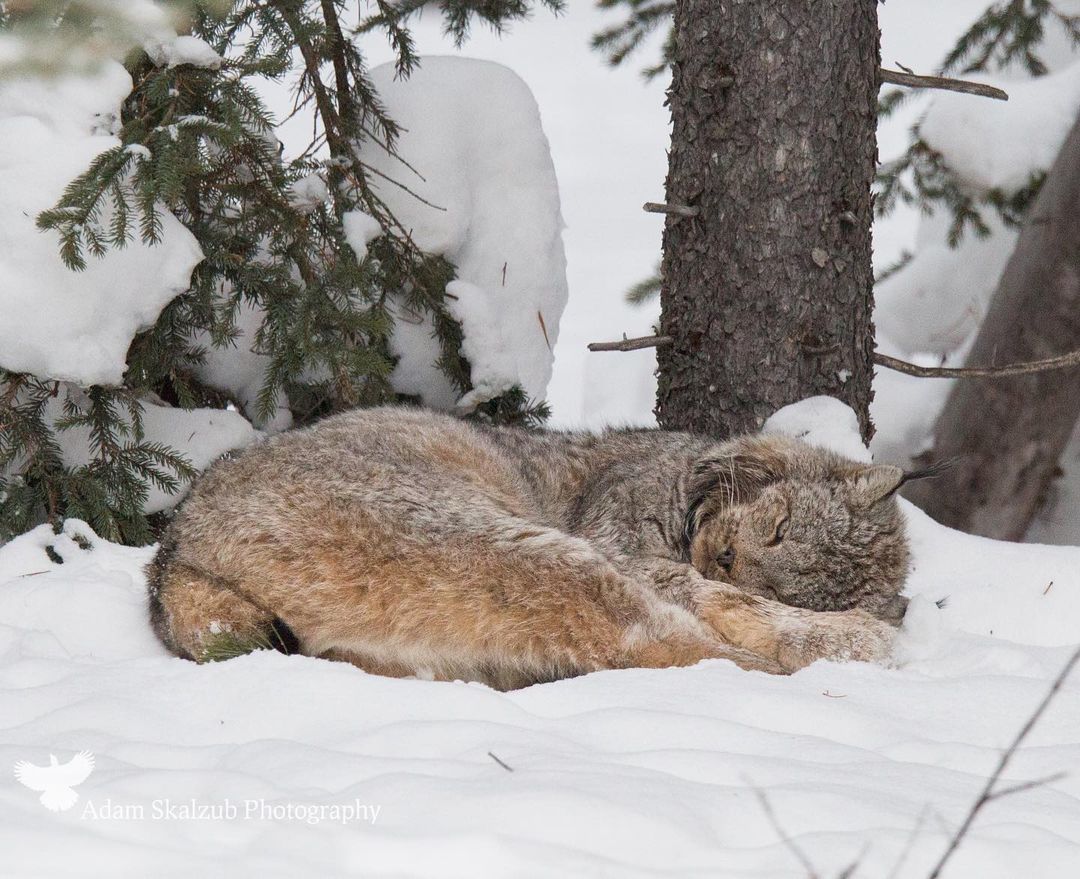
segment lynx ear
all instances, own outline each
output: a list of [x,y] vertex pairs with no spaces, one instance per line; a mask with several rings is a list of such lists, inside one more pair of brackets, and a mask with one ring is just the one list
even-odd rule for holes
[[891,465],[877,465],[863,469],[851,478],[853,495],[862,506],[869,507],[892,495],[905,481],[904,471],[899,467]]
[[691,471],[687,491],[688,508],[684,519],[683,536],[683,548],[687,558],[695,535],[705,521],[721,509],[752,500],[768,485],[786,477],[790,469],[790,460],[784,443],[770,438],[754,437],[725,443],[696,461]]

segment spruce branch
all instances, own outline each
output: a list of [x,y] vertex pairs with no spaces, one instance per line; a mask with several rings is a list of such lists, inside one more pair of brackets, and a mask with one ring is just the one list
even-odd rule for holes
[[[974,193],[948,168],[942,156],[931,149],[922,138],[917,124],[912,130],[909,146],[900,157],[879,167],[876,179],[877,197],[874,210],[878,217],[885,216],[899,203],[917,205],[926,213],[943,206],[954,217],[948,233],[949,245],[956,247],[968,229],[983,237],[990,233],[984,211],[994,211],[1005,224],[1018,226],[1038,191],[1044,175],[1035,175],[1027,185],[1012,193],[996,189],[983,193]],[[1053,23],[1062,28],[1075,45],[1080,45],[1080,17],[1062,12],[1052,0],[1004,0],[992,4],[960,37],[938,70],[938,77],[949,78],[952,74],[1002,70],[1019,62],[1031,76],[1042,76],[1048,71],[1039,54],[1048,25]],[[905,99],[902,93],[890,92],[881,98],[878,109],[887,116]],[[893,74],[890,81],[902,78],[904,74]]]
[[[245,414],[255,422],[272,417],[284,399],[300,422],[345,407],[399,400],[389,381],[395,360],[390,346],[395,310],[407,310],[430,322],[440,350],[438,365],[461,394],[471,389],[470,366],[461,353],[462,329],[447,307],[446,285],[455,275],[450,262],[423,251],[377,191],[377,185],[396,186],[435,209],[410,182],[424,175],[396,151],[400,128],[380,100],[356,40],[359,34],[384,31],[395,50],[398,73],[408,74],[417,62],[408,22],[424,3],[375,0],[373,13],[350,31],[343,24],[344,0],[201,0],[194,4],[189,33],[206,41],[223,60],[214,68],[158,65],[142,51],[131,54],[126,63],[135,88],[122,106],[118,146],[99,155],[37,222],[59,234],[59,255],[74,270],[138,239],[150,246],[161,240],[166,209],[192,232],[204,253],[187,291],[165,306],[155,324],[132,341],[122,388],[63,389],[62,407],[55,404],[60,385],[29,376],[0,372],[0,539],[44,519],[57,523],[66,515],[79,515],[108,538],[143,543],[154,536],[142,511],[150,488],[176,492],[194,473],[179,451],[144,439],[141,400],[148,398],[179,406],[224,406],[230,399],[195,378],[210,348],[238,344],[237,318],[243,307],[258,309],[264,318],[246,344],[269,359],[263,386]],[[301,59],[291,113],[311,115],[313,144],[299,156],[286,159],[274,134],[276,122],[259,96],[258,81],[294,74]],[[559,10],[558,0],[445,0],[440,4],[448,34],[461,41],[476,20],[500,28],[538,6]],[[342,215],[360,209],[377,220],[385,233],[371,243],[367,260],[357,260],[343,233]],[[547,408],[511,391],[490,404],[490,420],[543,419]],[[65,466],[56,436],[84,430],[92,461],[78,468]],[[329,185],[324,202],[294,204],[293,185],[319,171]],[[386,150],[404,170],[402,181],[363,162],[367,148]],[[102,21],[91,15],[71,32],[79,40]],[[0,29],[11,25],[8,5],[0,2]],[[55,15],[41,27],[58,27]]]

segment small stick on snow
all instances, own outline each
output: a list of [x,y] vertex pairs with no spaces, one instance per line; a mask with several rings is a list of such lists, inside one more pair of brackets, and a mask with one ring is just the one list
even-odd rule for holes
[[963,822],[950,841],[945,851],[927,879],[939,879],[944,868],[969,831],[981,809],[989,802],[999,797],[1028,789],[1052,781],[1054,777],[1019,784],[996,791],[995,786],[1017,750],[1055,697],[1073,669],[1080,660],[1080,647],[1078,647],[1058,674],[1044,697],[1012,742],[1002,754],[997,766],[969,811]]
[[1051,580],[1048,584],[1046,588],[1044,590],[1042,594],[1045,595],[1048,593],[1054,584],[1054,580]]
[[541,311],[537,309],[537,317],[545,339],[545,342],[550,351],[552,348],[546,327],[546,323]]
[[589,343],[588,350],[593,352],[614,351],[626,352],[653,347],[660,347],[672,344],[673,340],[670,336],[654,336],[631,338],[624,338],[618,341],[610,342],[597,342]]
[[989,800],[994,800],[1029,790],[1059,781],[1067,777],[1067,773],[1063,772],[1059,772],[1045,777],[1021,783],[1008,787],[997,790],[990,794]]
[[944,77],[919,75],[880,68],[879,73],[879,78],[882,83],[904,86],[914,88],[926,88],[952,91],[1006,101],[1010,98],[1007,93],[1001,89],[984,84]]
[[491,751],[488,751],[487,754],[499,765],[507,771],[513,773],[514,769],[502,760]]
[[701,211],[698,207],[678,204],[673,204],[646,202],[643,206],[643,210],[647,212],[669,214],[681,217],[690,218],[697,217]]

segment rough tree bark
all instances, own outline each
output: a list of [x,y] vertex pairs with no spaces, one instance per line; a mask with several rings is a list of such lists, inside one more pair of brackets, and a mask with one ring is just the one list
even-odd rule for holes
[[[906,494],[938,521],[956,528],[999,539],[1021,540],[1057,471],[1059,459],[1080,413],[1080,367],[1002,379],[962,379],[955,385],[939,419],[930,462],[952,461],[953,465],[935,479],[911,484]],[[971,365],[1007,364],[1073,351],[1080,336],[1080,124],[1078,120],[1048,175],[1027,219],[969,357]]]
[[670,335],[674,343],[659,349],[658,419],[662,427],[725,435],[756,430],[775,409],[812,394],[828,394],[847,402],[858,413],[864,437],[869,438],[873,346],[870,189],[875,167],[879,48],[876,0],[829,0],[801,4],[770,0],[676,0],[673,79],[669,95],[673,124],[666,202],[699,209],[695,217],[668,215],[664,235],[661,335]]

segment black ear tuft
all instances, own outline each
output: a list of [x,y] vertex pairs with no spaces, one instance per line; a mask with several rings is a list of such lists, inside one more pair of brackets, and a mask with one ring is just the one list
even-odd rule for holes
[[949,458],[915,470],[904,472],[898,488],[909,482],[929,478],[935,478],[939,475],[952,467],[958,462],[959,458]]
[[870,507],[888,498],[892,497],[903,483],[904,473],[902,469],[896,466],[883,464],[868,466],[856,471],[849,479],[854,498],[861,506]]

